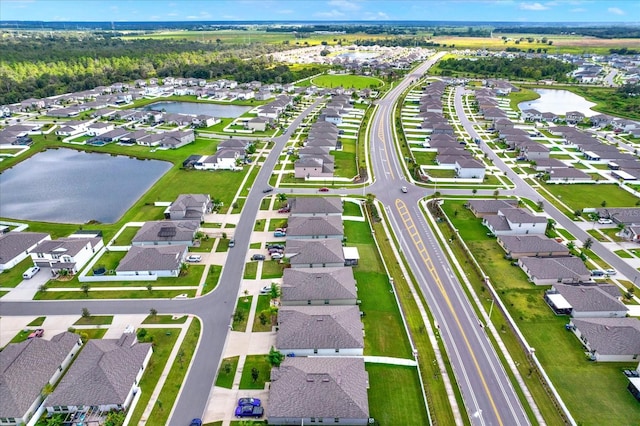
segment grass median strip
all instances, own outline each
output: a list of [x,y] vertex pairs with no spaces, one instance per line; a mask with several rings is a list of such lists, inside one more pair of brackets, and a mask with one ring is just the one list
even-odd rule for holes
[[224,358],[221,363],[216,380],[215,386],[232,389],[233,383],[239,360],[239,355],[234,357]]

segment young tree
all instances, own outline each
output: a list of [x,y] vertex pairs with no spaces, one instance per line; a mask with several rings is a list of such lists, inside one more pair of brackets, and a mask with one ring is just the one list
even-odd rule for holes
[[88,308],[84,307],[83,306],[81,314],[82,318],[88,318],[92,315],[91,314]]
[[590,249],[593,243],[593,241],[591,237],[589,237],[584,241],[583,246],[586,249]]
[[272,367],[279,367],[285,357],[282,353],[278,351],[272,346],[269,352],[268,357],[269,362]]
[[151,318],[155,320],[157,316],[158,312],[155,308],[151,308],[150,310],[150,314]]
[[88,296],[89,291],[90,289],[90,285],[87,283],[83,283],[81,286],[81,291],[85,294],[83,295]]
[[256,383],[259,377],[260,372],[259,371],[256,367],[253,367],[251,370],[251,375],[253,383]]

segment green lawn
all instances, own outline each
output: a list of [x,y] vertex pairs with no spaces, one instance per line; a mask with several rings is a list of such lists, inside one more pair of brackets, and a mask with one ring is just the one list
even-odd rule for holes
[[284,264],[280,264],[278,260],[266,260],[262,261],[263,265],[261,277],[263,279],[268,279],[279,278],[283,276],[283,272]]
[[[167,362],[169,355],[175,344],[178,334],[175,329],[167,328],[151,328],[147,330],[147,336],[151,336],[154,346],[154,350],[140,382],[141,393],[140,398],[131,417],[129,424],[139,424],[139,421],[149,401],[153,391],[160,378],[162,372]],[[167,401],[167,405],[166,410],[170,410],[170,401]]]
[[358,202],[345,201],[343,205],[343,216],[362,217],[362,211],[360,206]]
[[[148,424],[166,424],[172,407],[175,402],[188,370],[189,365],[194,354],[194,349],[197,345],[200,335],[201,325],[200,320],[196,317],[194,317],[189,327],[168,375],[152,411],[147,420]],[[162,402],[159,405],[158,401]]]
[[565,238],[570,241],[576,240],[576,238],[570,233],[565,229],[561,228],[555,228],[555,230]]
[[[112,271],[116,269],[122,259],[126,256],[127,252],[125,251],[105,251],[102,255],[96,262],[93,267],[93,269],[99,269],[103,268],[107,271]],[[93,275],[92,270],[88,275]]]
[[600,228],[599,231],[606,235],[612,240],[615,242],[624,242],[625,240],[617,235],[615,235],[621,231],[617,228]]
[[427,169],[426,172],[429,176],[436,178],[454,178],[456,174],[455,175],[455,170],[451,169]]
[[[268,295],[259,295],[253,324],[252,329],[253,332],[268,332],[272,330],[271,317],[269,311],[268,313],[271,302],[271,297]],[[261,323],[259,316],[263,311],[267,311],[265,313],[267,316],[267,322],[264,324]]]
[[249,249],[260,249],[262,245],[262,243],[260,242],[256,242],[254,243],[250,243]]
[[[267,355],[248,355],[245,361],[239,386],[239,389],[264,389],[266,381],[269,381],[271,368],[270,364],[269,364]],[[258,370],[258,378],[254,381],[252,377],[252,369],[255,368]]]
[[229,247],[228,248],[229,242],[230,240],[227,238],[221,238],[219,241],[217,246],[215,252],[224,252],[228,251]]
[[243,332],[246,331],[247,324],[253,296],[243,296],[238,299],[234,315],[232,326],[232,331],[239,331]]
[[32,327],[36,327],[41,326],[46,318],[45,316],[41,316],[36,318],[28,324],[27,325],[27,326]]
[[222,270],[222,265],[215,265],[211,264],[209,268],[209,274],[205,282],[203,289],[203,294],[206,294],[213,290],[217,287]]
[[215,386],[231,389],[233,385],[233,382],[239,360],[239,356],[234,356],[236,357],[224,358],[221,363],[216,380]]
[[341,151],[333,151],[330,153],[334,156],[335,164],[335,177],[343,177],[352,178],[358,174],[357,165],[355,160],[356,154],[356,141],[349,139],[342,139],[343,146]]
[[573,210],[588,208],[600,208],[603,201],[605,201],[607,207],[633,207],[640,199],[615,185],[611,184],[565,184],[547,184],[544,188],[552,193]]
[[4,271],[0,273],[0,286],[7,288],[14,288],[18,285],[23,281],[22,275],[26,270],[34,265],[33,259],[31,257],[27,257],[12,268]]
[[113,244],[119,246],[126,246],[131,245],[133,239],[136,234],[140,229],[140,227],[134,226],[126,226],[123,230]]
[[82,299],[86,300],[99,299],[125,299],[166,298],[173,298],[182,294],[187,294],[188,297],[195,297],[195,290],[122,290],[106,291],[92,290],[85,296],[82,292],[76,291],[45,291],[47,292],[38,291],[32,300],[69,300]]
[[82,317],[72,324],[74,325],[110,325],[113,320],[113,316],[90,316],[88,317]]
[[195,245],[189,248],[190,253],[191,252],[211,252],[213,245],[216,240],[215,238],[211,238],[205,235],[204,237],[197,241],[197,246]]
[[411,151],[417,164],[422,165],[434,165],[437,154],[436,152],[415,151]]
[[414,367],[366,363],[366,369],[369,375],[369,385],[368,396],[370,411],[370,416],[374,418],[379,425],[425,425],[429,424],[427,413],[421,391],[418,370]]
[[165,325],[170,324],[184,324],[188,318],[187,315],[184,315],[175,319],[174,320],[173,315],[154,315],[156,316],[149,315],[141,324],[161,324]]
[[370,88],[374,88],[383,84],[383,82],[379,79],[371,77],[347,74],[341,75],[336,75],[325,74],[315,77],[311,81],[312,84],[320,87],[330,88],[339,87],[361,89]]
[[285,218],[279,219],[270,219],[269,224],[268,231],[271,232],[275,231],[276,228],[280,228],[287,227],[288,220],[285,216]]
[[258,221],[257,219],[254,225],[254,232],[260,232],[264,231],[266,223],[266,220],[264,219],[259,219]]
[[256,279],[257,275],[257,271],[258,263],[257,261],[251,261],[246,263],[244,272],[243,279]]
[[629,251],[623,250],[617,250],[613,252],[619,256],[619,257],[624,258],[632,258],[635,257],[628,252]]

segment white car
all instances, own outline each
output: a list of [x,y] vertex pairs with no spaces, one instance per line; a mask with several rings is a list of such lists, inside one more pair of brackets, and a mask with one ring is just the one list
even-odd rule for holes
[[406,186],[402,186],[401,188],[401,192],[403,193],[407,193],[408,191],[407,187]]
[[40,267],[36,266],[33,266],[26,270],[23,274],[23,279],[30,279],[40,271]]
[[271,285],[267,286],[264,286],[260,291],[260,295],[267,295],[271,293]]
[[616,270],[611,268],[610,269],[606,269],[605,272],[608,275],[614,275],[616,274]]
[[610,219],[604,218],[600,218],[598,221],[599,224],[611,224],[614,222]]
[[270,255],[272,260],[279,260],[283,258],[285,256],[281,253],[275,252],[274,253],[270,253],[272,254]]
[[186,257],[186,261],[189,262],[196,263],[201,261],[202,259],[201,255],[190,255]]

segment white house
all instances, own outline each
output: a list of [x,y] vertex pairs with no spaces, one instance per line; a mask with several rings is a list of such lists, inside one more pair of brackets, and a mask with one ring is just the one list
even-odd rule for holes
[[97,136],[108,132],[114,130],[114,125],[111,123],[99,122],[95,122],[90,124],[87,128],[86,134],[89,136]]
[[45,240],[51,240],[50,234],[29,232],[9,232],[0,236],[0,271],[4,271],[13,267],[29,256],[29,252],[35,248],[40,243]]
[[485,168],[484,164],[474,159],[470,158],[460,158],[455,160],[455,170],[457,178],[467,178],[484,179],[485,173]]
[[81,270],[84,266],[93,256],[98,251],[105,245],[100,237],[93,236],[85,238],[72,237],[62,238],[55,240],[45,240],[38,244],[30,253],[35,265],[43,267],[50,267],[53,273],[64,271],[74,274]]
[[589,352],[592,360],[602,362],[628,362],[637,361],[640,356],[640,321],[636,318],[572,318],[568,326],[574,333]]
[[145,276],[168,277],[178,277],[179,275],[181,266],[187,254],[188,248],[186,245],[173,245],[153,246],[146,245],[144,246],[132,246],[125,256],[120,262],[115,271],[117,276]]
[[547,221],[546,217],[534,216],[524,209],[516,208],[503,208],[498,211],[497,215],[488,215],[483,218],[483,225],[487,226],[493,235],[535,234],[543,235],[546,231]]
[[241,170],[242,166],[238,164],[245,156],[245,151],[242,149],[226,148],[218,151],[214,154],[210,156],[204,156],[198,161],[194,163],[194,168],[200,170]]

